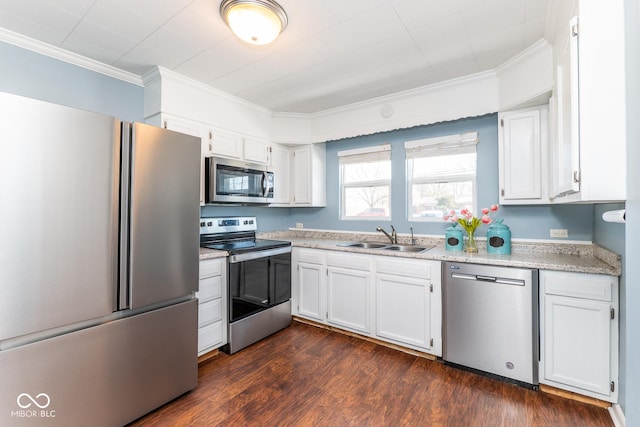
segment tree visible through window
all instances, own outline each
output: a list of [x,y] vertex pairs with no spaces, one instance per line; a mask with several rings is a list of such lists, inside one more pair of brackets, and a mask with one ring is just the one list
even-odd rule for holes
[[390,219],[390,207],[391,165],[389,145],[375,147],[343,151],[339,152],[341,200],[341,219]]

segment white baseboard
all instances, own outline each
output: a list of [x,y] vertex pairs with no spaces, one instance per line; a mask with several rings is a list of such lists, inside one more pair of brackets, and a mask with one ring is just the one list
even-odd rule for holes
[[614,404],[608,409],[613,422],[615,427],[624,427],[626,426],[626,422],[624,414],[620,405],[618,404]]

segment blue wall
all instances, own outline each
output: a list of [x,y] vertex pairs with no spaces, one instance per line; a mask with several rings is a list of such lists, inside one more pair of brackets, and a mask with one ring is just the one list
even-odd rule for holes
[[114,116],[126,121],[143,121],[144,89],[140,86],[110,77],[55,59],[32,52],[0,41],[0,91],[10,93]]
[[[479,133],[477,182],[478,186],[479,208],[498,203],[499,186],[498,181],[498,123],[496,113],[484,116],[347,139],[327,143],[327,208],[296,208],[291,210],[290,228],[297,222],[302,222],[306,228],[349,230],[373,232],[378,224],[385,226],[393,224],[400,233],[408,233],[411,226],[416,234],[442,235],[449,224],[443,223],[411,222],[407,219],[405,179],[405,162],[404,141],[475,131]],[[339,203],[339,174],[337,152],[341,150],[382,144],[387,142],[392,145],[392,180],[391,213],[392,217],[390,221],[370,220],[340,220]],[[549,228],[565,228],[569,230],[569,240],[579,240],[592,241],[593,235],[594,205],[564,205],[546,206],[501,206],[497,216],[504,218],[504,222],[510,227],[514,238],[549,239]],[[486,232],[486,227],[482,227],[479,232],[480,237]]]
[[625,209],[625,203],[620,204],[603,204],[595,206],[594,231],[594,242],[601,246],[621,255],[623,273],[619,281],[619,295],[620,305],[619,332],[620,340],[619,357],[620,361],[619,372],[619,400],[624,410],[627,384],[626,376],[627,370],[627,341],[626,337],[627,331],[627,308],[624,303],[627,299],[626,272],[626,259],[625,240],[626,224],[616,223],[608,223],[602,220],[602,214],[607,211],[614,210]]

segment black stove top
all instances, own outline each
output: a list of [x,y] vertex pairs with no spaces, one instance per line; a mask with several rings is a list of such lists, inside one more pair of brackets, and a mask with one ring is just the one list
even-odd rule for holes
[[246,252],[263,250],[281,247],[291,246],[291,242],[283,241],[260,239],[250,239],[248,240],[230,240],[215,242],[201,242],[201,247],[218,250],[222,250],[230,252],[232,254],[237,254]]
[[255,233],[257,229],[257,219],[254,217],[212,217],[212,218],[200,218],[200,247],[227,251],[231,254],[238,254],[248,252],[291,246],[291,242],[283,241],[260,239],[256,239]]

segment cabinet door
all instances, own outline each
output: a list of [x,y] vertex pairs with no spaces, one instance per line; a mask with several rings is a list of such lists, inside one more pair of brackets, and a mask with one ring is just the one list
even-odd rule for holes
[[311,147],[303,147],[294,149],[292,158],[293,164],[292,170],[293,172],[293,204],[311,204],[311,180],[312,176],[311,163]]
[[500,185],[501,190],[500,197],[500,204],[506,204],[513,202],[531,200],[539,200],[543,198],[542,175],[542,146],[541,121],[542,110],[546,115],[546,107],[533,109],[502,113],[499,118],[501,130],[499,141],[500,161],[499,165]]
[[271,169],[274,173],[274,197],[272,205],[276,204],[289,205],[291,200],[290,187],[290,176],[291,154],[289,149],[275,145],[271,147]]
[[611,371],[611,302],[599,301],[553,295],[545,295],[544,310],[544,370],[543,374],[545,379],[601,394],[606,396],[610,395]]
[[298,273],[297,288],[298,308],[298,315],[321,321],[324,321],[322,290],[323,287],[324,271],[323,265],[303,262],[299,262],[297,267]]
[[401,343],[424,348],[430,348],[430,307],[431,303],[428,280],[378,273],[376,277],[376,335]]
[[371,301],[370,297],[371,279],[371,273],[368,271],[357,270],[341,267],[327,266],[327,318],[328,322],[360,332],[368,334],[371,332],[370,325],[370,313]]
[[571,20],[569,40],[565,44],[559,56],[556,71],[556,105],[555,134],[552,139],[552,197],[580,191],[580,166],[579,133],[578,66],[578,38],[575,29],[577,22],[575,18]]
[[243,155],[243,141],[242,136],[218,130],[210,130],[207,131],[206,152],[207,155],[213,155],[236,159],[241,159]]
[[244,160],[251,162],[262,164],[267,164],[268,162],[269,146],[266,142],[255,139],[245,138],[244,141]]

